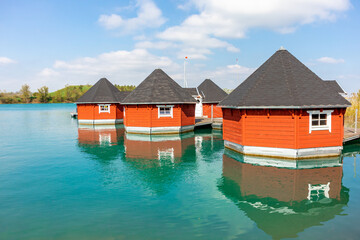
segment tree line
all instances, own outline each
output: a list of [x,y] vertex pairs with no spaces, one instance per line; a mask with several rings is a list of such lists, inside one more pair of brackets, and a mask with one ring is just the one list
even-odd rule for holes
[[[352,93],[348,99],[348,100],[351,104],[351,107],[348,107],[346,111],[345,118],[345,125],[349,127],[354,127],[354,123],[356,118],[358,123],[357,125],[360,129],[360,90],[356,93]],[[357,111],[357,116],[356,113],[356,109]]]
[[[24,84],[18,92],[12,92],[0,91],[0,104],[28,103],[69,103],[74,102],[80,97],[88,90],[93,86],[91,85],[67,85],[63,88],[54,92],[49,93],[49,90],[47,86],[39,87],[36,92],[32,92],[29,85]],[[132,91],[136,87],[133,85],[120,85],[114,84],[120,91]]]

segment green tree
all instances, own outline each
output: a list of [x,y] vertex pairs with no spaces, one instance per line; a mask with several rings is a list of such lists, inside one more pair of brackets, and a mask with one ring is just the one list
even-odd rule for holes
[[[350,101],[351,105],[351,107],[348,107],[346,111],[345,118],[345,123],[351,127],[353,127],[353,124],[355,121],[356,108],[358,110],[356,118],[357,118],[359,123],[360,118],[360,89],[357,93],[353,93],[348,99]],[[359,124],[358,125],[359,127]]]
[[56,103],[60,103],[64,101],[64,96],[63,98],[61,94],[58,90],[57,92],[55,92],[52,102]]
[[71,86],[67,85],[65,85],[65,100],[67,101],[71,101],[71,99],[72,91]]
[[44,86],[38,89],[38,91],[37,96],[38,94],[38,100],[42,103],[47,103],[49,100],[49,96],[48,87]]
[[81,89],[79,89],[75,87],[74,87],[71,92],[71,94],[70,101],[75,102],[82,94],[80,90]]
[[30,102],[30,98],[32,94],[31,93],[29,85],[25,84],[23,85],[22,86],[20,90],[20,92],[23,102],[28,103]]
[[134,85],[119,85],[115,84],[115,87],[120,91],[131,91],[135,89],[137,87]]

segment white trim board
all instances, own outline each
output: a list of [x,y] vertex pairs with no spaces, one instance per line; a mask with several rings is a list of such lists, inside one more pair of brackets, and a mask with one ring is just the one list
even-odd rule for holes
[[134,141],[139,141],[150,142],[148,141],[154,142],[173,141],[179,141],[183,139],[190,138],[191,138],[195,136],[194,132],[190,132],[173,134],[158,135],[138,134],[129,133],[127,132],[125,136],[126,136],[126,139]]
[[229,157],[237,161],[249,164],[262,166],[282,168],[299,169],[310,169],[314,168],[333,167],[337,167],[342,166],[341,156],[327,158],[307,159],[293,160],[295,159],[284,159],[265,157],[253,156],[247,155],[243,155],[229,149],[225,149],[224,154]]
[[341,146],[330,147],[310,148],[299,149],[279,148],[265,147],[249,146],[245,146],[225,140],[224,141],[224,145],[228,148],[246,155],[263,156],[294,159],[313,158],[327,157],[334,156],[339,156],[341,153],[343,147]]
[[119,124],[123,123],[123,119],[98,119],[94,120],[82,119],[78,119],[78,123],[84,125],[104,125]]
[[125,126],[125,128],[126,132],[130,133],[141,134],[169,134],[185,132],[192,131],[194,130],[194,125],[190,125],[186,126],[182,126],[166,127],[139,127]]

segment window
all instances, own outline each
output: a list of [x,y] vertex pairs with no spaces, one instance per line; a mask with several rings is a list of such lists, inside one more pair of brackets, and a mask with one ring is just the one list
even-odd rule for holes
[[309,133],[310,133],[315,130],[329,130],[330,133],[331,131],[331,112],[332,114],[333,110],[325,110],[320,112],[319,110],[315,110],[313,111],[307,111],[309,114]]
[[110,104],[99,104],[99,113],[105,113],[103,112],[110,113]]
[[158,118],[163,117],[169,117],[173,118],[173,105],[157,105],[158,109]]
[[111,134],[107,134],[101,133],[103,134],[99,134],[99,141],[100,145],[106,145],[111,146]]
[[329,198],[330,184],[330,182],[326,183],[328,184],[318,184],[316,185],[308,184],[308,194],[307,199],[313,202],[322,200],[324,198]]

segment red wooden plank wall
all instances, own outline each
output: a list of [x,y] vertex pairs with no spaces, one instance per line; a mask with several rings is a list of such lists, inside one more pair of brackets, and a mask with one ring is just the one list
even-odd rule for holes
[[110,113],[99,113],[99,108],[98,104],[79,104],[77,105],[78,119],[85,120],[109,119],[122,119],[123,117],[123,107],[119,104],[111,104],[110,107]]
[[298,149],[303,148],[325,147],[336,146],[341,146],[343,139],[343,116],[346,109],[335,109],[332,115],[332,121],[331,132],[328,130],[320,130],[309,132],[309,115],[306,110],[289,110],[285,109],[273,110],[250,110],[228,109],[223,109],[224,118],[223,121],[223,139],[246,146],[253,146],[270,147]]
[[158,108],[154,105],[125,105],[125,120],[124,122],[125,126],[142,127],[165,127],[178,126],[195,125],[195,104],[188,105],[184,104],[185,105],[174,105],[173,110],[173,117],[158,117]]
[[222,111],[221,107],[218,107],[216,103],[203,103],[203,116],[208,116],[206,117],[211,118],[211,105],[213,105],[213,117],[216,118],[220,118],[224,117],[222,115]]

